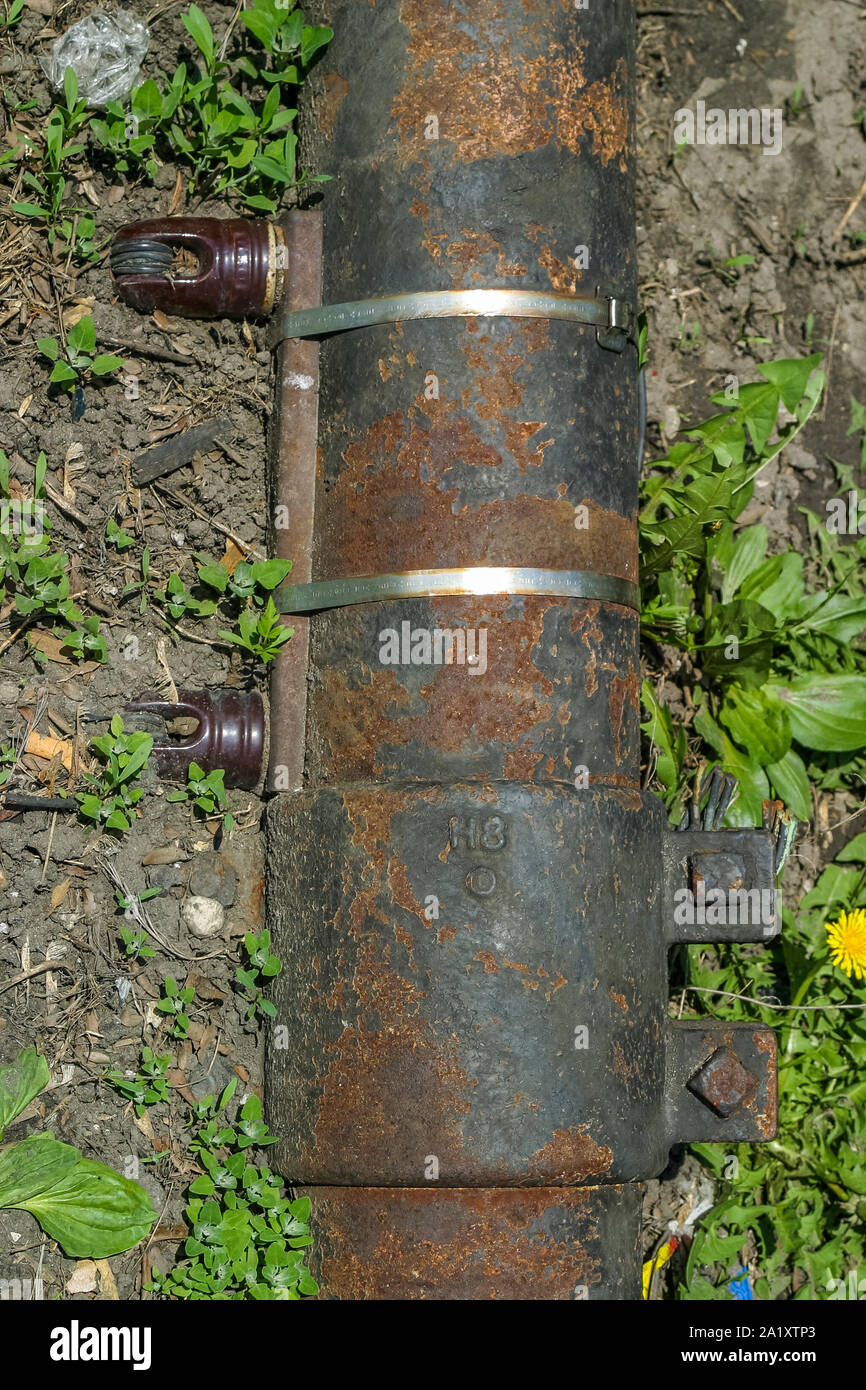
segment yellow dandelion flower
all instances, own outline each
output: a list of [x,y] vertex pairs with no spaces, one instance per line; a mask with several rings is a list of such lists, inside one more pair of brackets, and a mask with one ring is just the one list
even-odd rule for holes
[[866,910],[859,908],[851,912],[841,912],[838,921],[825,924],[832,961],[849,977],[853,974],[858,981],[866,977]]

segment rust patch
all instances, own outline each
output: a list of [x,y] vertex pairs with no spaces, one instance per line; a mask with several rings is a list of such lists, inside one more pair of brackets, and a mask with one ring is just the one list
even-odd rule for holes
[[544,450],[556,441],[551,438],[538,441],[533,449],[528,448],[530,440],[544,428],[544,421],[516,421],[512,415],[522,407],[525,388],[517,379],[517,372],[526,365],[531,354],[549,347],[549,326],[545,319],[515,323],[508,337],[491,339],[490,335],[473,333],[462,348],[470,369],[477,373],[472,389],[466,388],[462,394],[462,403],[465,409],[471,405],[480,420],[494,423],[504,438],[505,447],[523,474],[530,465],[538,466],[543,462]]
[[499,968],[494,955],[488,951],[480,951],[474,956],[474,960],[484,965],[484,974],[498,973]]
[[[643,808],[643,802],[639,791],[613,785],[608,785],[608,793],[623,809],[634,812],[641,812]],[[607,784],[611,783],[613,779],[607,779]]]
[[413,981],[404,979],[390,963],[390,948],[369,931],[369,894],[358,894],[355,901],[361,910],[356,961],[349,987],[362,1012],[358,1022],[349,1026],[325,1049],[326,1069],[313,1083],[320,1098],[313,1138],[298,1151],[298,1167],[300,1172],[331,1172],[337,1181],[351,1181],[361,1171],[379,1171],[384,1153],[394,1171],[422,1170],[431,1131],[436,1133],[442,1167],[478,1174],[486,1170],[481,1161],[465,1154],[458,1120],[470,1111],[476,1082],[458,1064],[455,1043],[435,1042],[419,1010],[426,993]]
[[621,1079],[627,1081],[640,1075],[641,1067],[639,1059],[634,1055],[629,1060],[620,1042],[614,1042],[612,1046],[612,1072]]
[[333,669],[323,672],[323,696],[328,712],[328,736],[335,762],[339,760],[344,776],[351,779],[361,770],[369,770],[370,748],[378,746],[382,723],[388,711],[392,721],[395,713],[409,704],[409,696],[392,669],[383,669],[370,673],[369,684],[364,687],[366,697],[363,701],[353,700],[340,673]]
[[552,287],[557,293],[575,294],[583,278],[583,272],[571,261],[567,264],[557,259],[549,246],[544,246],[539,256],[539,264],[547,273]]
[[[466,760],[463,775],[473,782],[494,776],[525,782],[550,780],[574,782],[574,767],[586,761],[570,744],[587,736],[587,718],[606,748],[604,760],[590,776],[590,783],[636,789],[638,784],[629,749],[634,743],[631,715],[622,726],[621,769],[616,770],[612,731],[607,722],[607,702],[595,713],[587,708],[579,669],[574,681],[570,669],[555,681],[547,672],[552,656],[551,625],[563,621],[556,610],[567,606],[565,621],[581,634],[590,650],[600,608],[613,612],[609,605],[585,604],[566,599],[530,596],[518,600],[464,596],[429,600],[422,625],[442,632],[471,628],[485,633],[486,672],[480,680],[468,662],[433,664],[421,671],[402,667],[344,669],[321,656],[310,695],[310,752],[317,778],[354,782],[402,776],[425,779],[421,766],[436,751],[460,755]],[[333,636],[343,650],[369,650],[378,639],[361,609],[332,618]],[[611,666],[600,662],[588,686],[592,691],[601,671],[607,683]],[[438,851],[441,862],[447,862],[450,846],[443,842]],[[399,624],[399,614],[381,621]]]
[[[496,257],[496,274],[504,278],[521,277],[526,274],[526,265],[521,262],[510,262],[502,244],[488,232],[475,232],[468,228],[461,228],[460,239],[449,240],[446,233],[434,232],[428,227],[426,238],[422,243],[435,261],[440,262],[444,253],[452,271],[454,288],[462,288],[468,278],[475,282],[482,279],[481,267],[488,258]],[[430,215],[430,210],[428,205],[416,199],[412,206],[412,212],[427,225]]]
[[510,750],[506,755],[504,763],[504,772],[506,779],[518,781],[529,780],[534,776],[535,769],[543,757],[542,753],[528,749]]
[[635,714],[639,716],[640,710],[640,681],[630,661],[627,678],[614,675],[611,680],[609,696],[610,723],[613,734],[615,758],[618,766],[623,762],[622,740],[624,711],[627,702]]
[[[481,438],[455,401],[419,398],[408,419],[396,411],[371,425],[362,439],[348,446],[343,454],[344,466],[330,491],[320,488],[317,504],[319,527],[317,558],[320,579],[416,569],[419,555],[435,555],[440,567],[533,565],[540,567],[589,570],[637,581],[637,520],[603,508],[588,497],[581,502],[522,494],[473,506],[462,502],[454,464],[481,469],[499,468],[509,456],[521,471],[541,467],[550,438],[532,439],[542,431],[537,421],[517,422],[507,412],[519,409],[523,390],[513,381],[513,372],[540,343],[547,324],[535,320],[520,336],[491,347],[479,339],[476,350],[467,349],[468,362],[477,371],[472,402],[476,415],[501,438],[501,448]],[[575,527],[576,504],[586,508],[586,526]],[[513,341],[521,342],[517,352],[508,351]]]
[[428,1189],[305,1188],[312,1200],[321,1237],[313,1248],[314,1268],[327,1295],[345,1301],[450,1299],[479,1300],[570,1300],[578,1284],[591,1287],[599,1282],[601,1265],[596,1252],[607,1210],[626,1191],[620,1188],[528,1189],[466,1188],[445,1192]]
[[762,1141],[774,1139],[778,1126],[778,1048],[775,1034],[770,1029],[759,1029],[753,1035],[753,1042],[758,1051],[766,1055],[767,1081],[767,1099],[766,1110],[759,1120]]
[[529,1159],[528,1170],[533,1177],[554,1183],[570,1183],[583,1181],[589,1177],[602,1174],[610,1170],[613,1162],[613,1155],[610,1147],[598,1145],[589,1134],[587,1124],[555,1130],[553,1139]]
[[593,152],[605,167],[618,156],[620,169],[625,172],[628,143],[628,115],[626,91],[626,63],[620,59],[610,80],[593,82],[585,91],[577,104],[574,124],[569,123],[571,138],[570,144],[565,119],[559,128],[560,139],[576,154],[580,148],[580,135],[585,132],[591,136]]
[[600,605],[596,603],[588,603],[575,611],[570,623],[571,633],[581,633],[581,641],[588,653],[588,657],[584,680],[584,688],[587,699],[591,699],[599,689],[598,672],[598,660],[603,641],[603,633],[597,622]]
[[[331,1012],[338,1011],[342,1012],[345,1007],[345,1003],[343,997],[343,993],[345,986],[345,980],[340,979],[329,993],[320,995],[327,1009]],[[320,968],[317,962],[316,969],[316,974],[320,974]]]
[[337,71],[325,74],[322,80],[322,93],[317,105],[317,110],[319,125],[326,138],[331,139],[340,107],[350,89],[349,83]]
[[544,26],[536,27],[533,54],[527,29],[524,37],[503,32],[500,0],[472,0],[472,33],[459,6],[431,6],[427,0],[401,0],[400,20],[409,31],[404,81],[390,108],[398,129],[398,157],[404,165],[419,161],[424,150],[425,121],[433,113],[439,118],[438,140],[454,144],[454,163],[527,154],[552,144],[573,154],[590,153],[606,166],[617,156],[624,168],[628,143],[627,67],[622,59],[608,79],[588,83],[585,45],[576,40],[568,49],[551,41]]
[[[424,745],[458,752],[470,727],[480,742],[501,740],[505,728],[513,740],[550,720],[552,713],[552,684],[533,664],[532,653],[541,635],[547,602],[533,598],[526,601],[522,618],[500,621],[510,599],[489,600],[487,649],[488,669],[496,670],[496,683],[475,677],[466,663],[445,664],[434,669],[429,684],[422,688],[425,704],[422,713],[393,717],[409,705],[409,693],[399,685],[393,670],[373,673],[360,701],[358,691],[348,688],[343,675],[333,669],[323,672],[323,699],[327,713],[327,729],[333,764],[341,768],[343,777],[356,776],[368,768],[371,748],[378,748],[383,741],[397,747],[417,740]],[[445,608],[444,627],[453,621],[453,608]],[[435,614],[439,617],[439,604],[432,604]]]
[[688,1083],[688,1088],[721,1116],[726,1117],[741,1108],[750,1108],[758,1093],[759,1078],[745,1068],[730,1045],[718,1048]]
[[426,916],[422,905],[415,896],[410,885],[406,868],[395,855],[389,860],[388,869],[388,880],[391,891],[391,896],[394,903],[405,910],[415,914],[423,925],[430,927],[430,921]]
[[463,15],[457,6],[431,7],[427,0],[401,0],[400,19],[409,31],[405,80],[391,107],[399,133],[398,156],[407,164],[417,159],[423,146],[424,123],[430,112],[439,115],[439,139],[455,143],[455,158],[465,163],[502,154],[514,156],[544,147],[552,137],[544,95],[545,75],[536,59],[535,71],[528,71],[524,54],[513,51],[514,36],[503,35],[496,22],[501,20],[500,0],[474,0],[472,19],[477,38],[468,33]]
[[628,1005],[625,996],[616,992],[612,985],[609,992],[609,994],[611,999],[616,1003],[623,1013],[628,1013]]

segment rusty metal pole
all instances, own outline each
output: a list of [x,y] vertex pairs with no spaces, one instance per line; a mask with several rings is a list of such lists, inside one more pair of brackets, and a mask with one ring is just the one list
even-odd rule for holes
[[[635,347],[585,324],[507,315],[411,318],[324,336],[310,580],[282,594],[284,612],[310,611],[303,777],[268,810],[267,914],[282,958],[266,1085],[281,1170],[313,1197],[314,1267],[327,1298],[624,1299],[640,1297],[640,1180],[661,1171],[674,1141],[759,1139],[773,1132],[773,1034],[740,1024],[671,1024],[668,1013],[667,947],[682,939],[763,939],[775,924],[688,925],[675,910],[683,887],[772,888],[772,840],[767,832],[669,831],[662,805],[640,790],[637,570],[638,407]],[[307,92],[310,162],[334,177],[324,190],[323,305],[429,291],[514,290],[635,303],[633,8],[629,0],[579,7],[550,0],[337,0],[307,7],[337,35]],[[443,581],[434,597],[428,571],[483,569],[489,573]],[[414,575],[399,598],[377,576]],[[531,567],[532,577],[520,586],[494,568]],[[339,581],[370,579],[351,594]]]

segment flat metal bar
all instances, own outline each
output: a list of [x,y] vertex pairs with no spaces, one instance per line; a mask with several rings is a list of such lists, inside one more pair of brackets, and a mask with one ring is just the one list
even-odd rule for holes
[[[272,439],[272,489],[273,553],[292,562],[292,578],[302,585],[311,579],[315,502],[315,481],[318,427],[319,343],[294,337],[281,343],[277,355],[276,407]],[[270,740],[268,786],[271,791],[298,790],[303,784],[307,704],[307,671],[309,648],[309,619],[299,615],[293,623],[294,635],[273,664],[270,679]],[[284,303],[291,312],[321,303],[323,225],[320,211],[289,211],[282,223],[287,258]]]
[[430,318],[503,316],[568,320],[628,336],[633,322],[633,308],[627,301],[612,296],[584,297],[558,295],[535,290],[505,289],[474,289],[405,293],[284,313],[276,321],[274,340],[320,336],[374,325]]
[[461,595],[527,595],[538,594],[597,600],[619,604],[639,611],[639,590],[636,584],[619,577],[584,571],[563,571],[524,567],[467,567],[454,569],[436,569],[338,579],[280,586],[275,595],[276,608],[283,614],[300,614],[338,607],[403,598]]

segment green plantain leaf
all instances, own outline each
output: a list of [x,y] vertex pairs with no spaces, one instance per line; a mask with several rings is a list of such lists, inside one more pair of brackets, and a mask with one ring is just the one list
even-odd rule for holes
[[725,573],[721,592],[722,602],[726,603],[732,600],[743,582],[763,562],[768,543],[768,531],[764,525],[754,525],[743,530],[738,537]]
[[48,1132],[11,1145],[0,1153],[0,1208],[20,1207],[66,1177],[81,1161],[80,1151],[76,1148],[58,1141]]
[[791,745],[791,732],[785,712],[776,702],[766,699],[761,690],[744,690],[734,683],[727,690],[721,708],[719,717],[737,744],[747,750],[753,760],[762,765],[778,762],[784,758]]
[[31,1046],[19,1053],[17,1059],[9,1066],[0,1068],[0,1140],[5,1129],[12,1121],[49,1082],[49,1071],[46,1059],[37,1053],[35,1047]]
[[789,749],[783,758],[766,766],[766,771],[770,778],[775,792],[798,820],[808,821],[811,816],[811,794],[809,777],[802,760],[793,749]]
[[82,1158],[67,1175],[48,1190],[15,1204],[31,1213],[50,1237],[58,1242],[69,1257],[99,1259],[128,1250],[146,1236],[157,1216],[149,1196],[141,1186],[102,1164]]
[[819,751],[848,751],[860,749],[866,742],[866,675],[844,675],[813,675],[804,677],[785,685],[770,683],[765,687],[768,694],[775,697],[786,710],[794,738],[805,747]]

